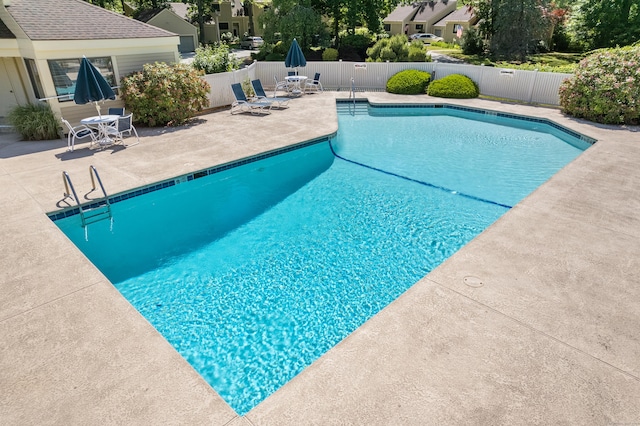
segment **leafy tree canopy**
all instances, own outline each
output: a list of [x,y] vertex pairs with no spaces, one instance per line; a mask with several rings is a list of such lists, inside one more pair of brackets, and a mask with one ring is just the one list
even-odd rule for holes
[[295,37],[303,50],[308,50],[317,39],[321,39],[325,37],[326,33],[326,27],[322,21],[321,15],[311,7],[309,0],[298,1],[294,0],[273,0],[272,7],[267,10],[260,17],[260,22],[264,24],[264,37],[267,42],[273,42],[277,40],[276,33],[288,47]]
[[479,28],[483,36],[489,40],[489,48],[491,55],[497,58],[525,60],[527,55],[536,49],[540,42],[547,39],[552,30],[553,23],[550,12],[551,8],[550,0],[470,0],[466,3],[473,9],[480,20]]
[[575,41],[587,49],[591,49],[629,45],[640,39],[640,3],[636,0],[578,0],[573,8],[569,22],[569,30]]

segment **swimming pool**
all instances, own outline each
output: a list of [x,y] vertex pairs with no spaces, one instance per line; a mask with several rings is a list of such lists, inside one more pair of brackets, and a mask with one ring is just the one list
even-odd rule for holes
[[[156,328],[239,414],[244,414],[367,320],[498,218],[533,188],[515,191],[513,181],[529,182],[527,176],[543,181],[582,151],[586,144],[543,123],[514,121],[522,127],[514,131],[496,123],[505,117],[479,117],[477,112],[415,108],[368,108],[362,112],[339,115],[339,132],[334,138],[311,141],[279,154],[203,171],[154,186],[141,196],[119,195],[113,198],[113,230],[107,221],[91,225],[87,242],[77,214],[55,222]],[[519,171],[520,166],[508,161],[508,146],[517,147],[516,158],[530,165],[543,165],[547,172]],[[472,129],[472,138],[465,147],[450,129]],[[500,189],[488,190],[479,181],[483,178]],[[491,132],[502,137],[492,141],[484,132]],[[549,154],[557,144],[562,154]],[[501,164],[492,165],[491,158],[502,158]],[[490,169],[483,176],[476,168]],[[445,137],[434,137],[444,129]],[[546,133],[530,130],[537,126]],[[472,170],[471,177],[460,176]]]

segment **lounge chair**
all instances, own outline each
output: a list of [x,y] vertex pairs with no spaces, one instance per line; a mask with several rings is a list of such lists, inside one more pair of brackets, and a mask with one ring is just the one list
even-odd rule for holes
[[317,91],[323,91],[323,89],[322,85],[319,80],[320,80],[320,73],[315,73],[314,79],[312,80],[307,80],[305,84],[305,92],[309,89],[313,89]]
[[74,151],[75,140],[78,139],[90,138],[92,143],[97,143],[97,139],[94,130],[85,125],[72,126],[68,121],[63,118],[61,120],[68,130],[68,151]]
[[240,83],[235,83],[231,85],[234,96],[236,100],[232,103],[231,110],[231,115],[236,111],[244,112],[248,111],[255,115],[261,113],[270,113],[270,110],[273,106],[273,102],[265,100],[259,100],[251,102],[248,100],[244,92]]
[[286,107],[290,99],[281,97],[273,97],[269,98],[266,94],[260,80],[256,79],[251,81],[251,83],[257,99],[260,100],[264,100],[268,101],[273,102],[275,107],[279,108]]

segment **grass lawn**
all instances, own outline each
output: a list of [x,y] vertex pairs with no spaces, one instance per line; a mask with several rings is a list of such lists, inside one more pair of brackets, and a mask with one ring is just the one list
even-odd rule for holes
[[532,70],[536,69],[540,71],[551,72],[559,72],[572,73],[577,64],[584,56],[584,54],[578,53],[573,53],[553,52],[529,55],[527,62],[520,62],[492,61],[488,58],[476,55],[465,55],[460,50],[442,51],[438,50],[438,52],[463,60],[468,63],[478,65],[482,64],[496,67]]

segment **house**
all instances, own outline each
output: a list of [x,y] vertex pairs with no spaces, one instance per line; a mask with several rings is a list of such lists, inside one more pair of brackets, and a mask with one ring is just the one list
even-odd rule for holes
[[[181,3],[171,3],[169,8],[162,8],[152,9],[142,12],[136,19],[140,21],[177,34],[180,36],[180,43],[177,50],[181,53],[193,52],[198,45],[198,31],[197,27],[186,20],[187,4]],[[174,9],[183,14],[176,13]]]
[[477,23],[478,19],[472,10],[466,7],[462,7],[451,13],[438,22],[434,24],[434,34],[443,37],[445,42],[453,42],[459,39],[466,30]]
[[405,34],[410,35],[416,33],[431,33],[444,38],[438,31],[442,32],[442,28],[435,28],[435,24],[440,21],[448,15],[456,11],[457,3],[455,0],[434,0],[401,5],[398,6],[383,20],[384,28],[389,34]]
[[[212,6],[215,11],[215,16],[213,20],[204,23],[204,35],[203,39],[205,43],[212,43],[219,42],[221,34],[230,32],[234,37],[242,37],[245,33],[249,34],[251,32],[250,23],[252,23],[254,35],[263,35],[263,28],[258,22],[258,18],[263,12],[265,8],[269,6],[270,0],[254,0],[251,4],[251,12],[238,0],[228,1],[222,1],[212,2]],[[144,12],[137,18],[140,20],[167,30],[180,34],[182,43],[183,31],[186,31],[186,27],[179,26],[165,14],[165,19],[152,19],[150,20],[145,17],[146,12]],[[169,2],[170,11],[191,25],[188,14],[189,10],[189,4],[174,2]],[[197,24],[193,24],[195,29],[197,34],[198,28]],[[181,52],[186,51],[181,48]],[[196,40],[196,46],[199,44]]]
[[[81,118],[95,114],[95,105],[76,105],[73,100],[75,81],[81,58],[86,55],[114,87],[121,77],[135,71],[141,70],[144,64],[156,62],[175,62],[179,60],[178,46],[180,39],[177,34],[146,24],[90,4],[82,0],[0,0],[0,117],[4,117],[13,106],[47,100],[55,114],[77,124]],[[105,102],[102,108],[123,105],[121,100]]]

